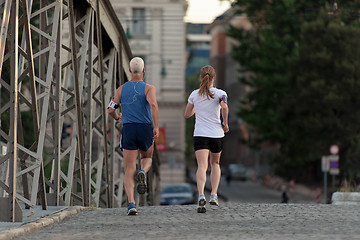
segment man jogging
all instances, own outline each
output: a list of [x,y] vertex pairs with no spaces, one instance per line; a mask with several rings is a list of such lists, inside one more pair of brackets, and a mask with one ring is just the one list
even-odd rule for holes
[[[141,169],[137,174],[138,183],[137,190],[139,194],[144,194],[147,190],[146,174],[149,170],[152,164],[153,146],[159,135],[158,116],[158,105],[156,99],[156,88],[143,81],[143,75],[145,71],[144,62],[140,57],[134,57],[130,62],[131,80],[120,86],[116,91],[115,95],[108,105],[108,114],[120,123],[122,121],[123,126],[121,135],[120,146],[123,151],[124,166],[125,170],[124,183],[125,190],[128,198],[128,215],[136,215],[137,213],[134,195],[135,182],[134,177],[136,170],[136,159],[140,151],[140,159]],[[115,110],[121,105],[122,113],[117,114]]]

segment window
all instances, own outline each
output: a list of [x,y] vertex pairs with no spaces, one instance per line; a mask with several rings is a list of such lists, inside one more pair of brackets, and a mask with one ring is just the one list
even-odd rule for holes
[[132,34],[135,35],[144,35],[145,33],[145,8],[133,8],[132,11]]

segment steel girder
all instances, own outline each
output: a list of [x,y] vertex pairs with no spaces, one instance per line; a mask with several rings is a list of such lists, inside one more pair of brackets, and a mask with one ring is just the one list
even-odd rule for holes
[[[6,152],[0,159],[0,205],[8,210],[0,216],[3,221],[21,221],[22,214],[17,202],[23,203],[30,214],[34,214],[37,204],[41,204],[42,208],[46,209],[48,205],[73,205],[119,207],[123,205],[123,166],[122,155],[119,149],[119,126],[115,126],[113,121],[108,121],[105,106],[115,91],[116,85],[125,81],[129,61],[132,56],[122,28],[111,26],[116,22],[111,14],[110,20],[99,14],[109,8],[108,1],[80,1],[74,4],[73,0],[0,0],[1,27],[0,32],[0,82],[2,97],[0,113],[2,117],[1,122],[6,123],[0,130],[0,134],[6,145]],[[31,112],[32,122],[31,130],[33,137],[29,142],[29,127],[25,128],[22,120],[23,112],[27,109]],[[113,44],[104,55],[101,42],[106,34]],[[62,140],[64,123],[72,125],[72,133],[68,139]],[[9,98],[4,103],[4,94]]]

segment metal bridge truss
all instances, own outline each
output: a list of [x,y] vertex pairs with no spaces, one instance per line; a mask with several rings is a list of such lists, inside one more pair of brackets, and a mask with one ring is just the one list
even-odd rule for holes
[[[119,143],[120,126],[109,120],[106,110],[107,104],[115,92],[117,85],[129,79],[128,64],[132,56],[123,30],[108,0],[0,0],[0,18],[1,22],[0,37],[0,81],[2,100],[0,105],[1,123],[0,133],[4,149],[0,162],[0,221],[22,221],[23,214],[20,204],[26,206],[28,215],[35,214],[37,204],[45,210],[47,206],[76,205],[103,207],[121,207],[126,200],[123,192],[123,163]],[[156,194],[159,188],[158,168],[152,168],[150,186],[147,203],[154,204]],[[62,135],[70,124],[73,131],[67,139],[62,139]],[[24,117],[27,109],[30,114],[32,123],[30,127],[25,124],[29,117]],[[158,161],[156,157],[153,163],[157,166]],[[142,198],[143,205],[147,202]]]

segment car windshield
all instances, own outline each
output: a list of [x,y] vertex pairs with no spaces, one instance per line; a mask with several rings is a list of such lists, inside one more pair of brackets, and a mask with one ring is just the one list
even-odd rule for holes
[[164,187],[162,191],[162,193],[174,193],[187,192],[191,192],[191,189],[187,186],[167,186],[169,187]]
[[241,165],[236,164],[232,164],[228,167],[232,170],[242,170],[245,168]]

